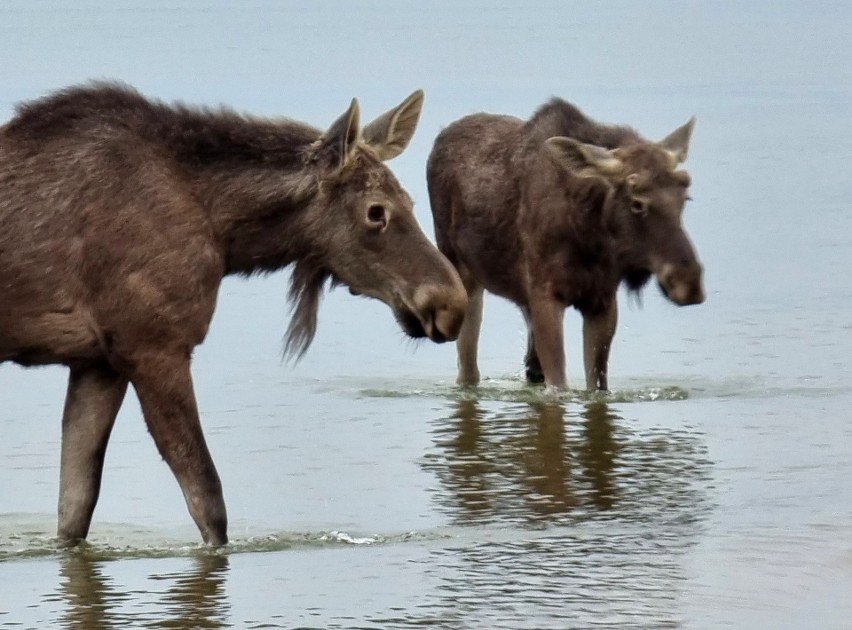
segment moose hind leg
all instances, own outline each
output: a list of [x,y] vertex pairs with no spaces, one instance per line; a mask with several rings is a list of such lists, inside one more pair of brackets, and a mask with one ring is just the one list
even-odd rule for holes
[[544,383],[544,375],[538,355],[535,348],[535,339],[528,310],[522,308],[522,310],[528,331],[527,340],[527,346],[524,361],[526,380],[530,383]]
[[161,455],[169,466],[179,483],[191,515],[199,529],[205,544],[222,545],[227,544],[227,516],[220,480],[203,436],[191,379],[189,352],[151,352],[136,359],[130,380],[136,390],[147,426]]
[[484,288],[480,285],[475,285],[467,286],[468,296],[468,308],[457,340],[458,366],[458,373],[457,384],[464,386],[474,386],[479,383],[480,377],[478,366],[478,347],[482,317]]
[[106,448],[115,419],[126,392],[127,380],[104,363],[93,366],[71,368],[62,422],[62,433],[57,536],[62,543],[72,545],[86,538],[99,494]]

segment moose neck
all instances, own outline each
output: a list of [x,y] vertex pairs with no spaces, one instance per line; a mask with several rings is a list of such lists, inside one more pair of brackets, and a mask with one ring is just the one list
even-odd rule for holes
[[198,130],[189,124],[173,147],[177,159],[190,175],[195,195],[208,213],[215,236],[224,254],[227,274],[249,274],[277,270],[306,255],[303,224],[306,211],[318,191],[318,175],[305,159],[308,149],[320,136],[319,130],[291,121],[276,122],[246,119],[237,115],[221,114],[218,118],[221,128],[210,125]]
[[273,120],[244,116],[227,109],[192,108],[180,104],[172,105],[147,99],[131,88],[119,84],[96,82],[82,86],[77,86],[20,106],[15,117],[4,128],[4,133],[36,142],[61,134],[88,133],[93,129],[124,135],[120,140],[150,144],[173,161],[175,175],[188,184],[190,193],[206,210],[216,240],[222,249],[227,273],[250,273],[277,269],[300,257],[299,245],[304,239],[304,230],[298,231],[299,219],[318,189],[318,177],[306,158],[310,146],[320,138],[321,131],[305,124],[285,119]]
[[304,255],[303,228],[304,216],[317,189],[316,181],[307,173],[300,170],[285,173],[279,168],[252,169],[239,170],[231,166],[222,170],[207,168],[195,177],[196,194],[207,210],[216,239],[224,253],[227,273],[248,275],[258,272],[270,272],[284,267]]

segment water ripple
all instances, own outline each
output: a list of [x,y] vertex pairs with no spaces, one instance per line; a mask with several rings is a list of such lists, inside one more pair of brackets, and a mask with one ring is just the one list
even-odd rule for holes
[[422,457],[422,465],[440,480],[442,491],[435,494],[437,503],[456,523],[484,525],[497,523],[536,526],[592,519],[655,523],[680,519],[696,520],[705,508],[703,498],[709,483],[710,464],[701,438],[686,429],[647,428],[640,430],[624,420],[605,402],[590,402],[578,408],[552,403],[493,407],[476,401],[458,401],[452,414],[433,423],[433,449]]
[[[0,562],[14,560],[49,557],[62,558],[80,556],[93,560],[107,560],[157,558],[178,558],[273,552],[341,547],[375,546],[444,540],[454,536],[451,532],[437,530],[420,532],[409,532],[365,535],[340,531],[296,532],[281,532],[243,538],[233,538],[226,547],[213,548],[200,543],[187,543],[167,541],[159,532],[140,532],[137,527],[114,525],[109,533],[109,542],[85,541],[70,549],[60,546],[55,536],[51,536],[44,528],[4,535],[0,548]],[[121,539],[126,539],[128,544],[122,544]],[[145,543],[146,538],[153,542]]]
[[526,403],[568,403],[607,402],[611,403],[669,401],[685,400],[690,397],[688,390],[677,385],[647,386],[635,389],[617,389],[606,392],[589,392],[582,390],[559,391],[547,389],[541,386],[531,385],[520,379],[503,379],[499,380],[486,380],[478,387],[461,387],[446,383],[401,385],[396,383],[385,388],[369,387],[357,390],[358,396],[368,398],[440,398],[456,402],[475,401],[492,401]]

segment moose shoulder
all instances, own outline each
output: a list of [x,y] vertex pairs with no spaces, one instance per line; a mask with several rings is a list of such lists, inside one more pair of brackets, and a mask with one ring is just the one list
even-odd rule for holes
[[456,338],[466,309],[466,295],[457,273],[420,230],[412,210],[412,201],[383,162],[401,153],[414,133],[423,101],[418,91],[362,129],[357,100],[325,132],[300,122],[244,116],[228,110],[205,110],[150,101],[128,87],[101,83],[68,89],[18,107],[17,114],[0,129],[0,360],[29,365],[59,363],[71,368],[62,426],[58,536],[70,544],[87,536],[99,490],[106,445],[128,384],[135,388],[149,432],[181,486],[190,512],[207,543],[226,543],[226,512],[219,478],[205,443],[192,388],[189,357],[206,335],[223,275],[275,271],[293,263],[291,294],[295,307],[286,342],[289,353],[303,354],[315,333],[317,304],[328,279],[388,304],[405,333],[439,342]]
[[657,143],[646,140],[629,127],[599,124],[562,99],[552,99],[526,121],[507,116],[475,113],[450,125],[438,135],[428,161],[427,179],[438,247],[458,269],[468,293],[469,308],[457,342],[460,385],[478,383],[477,351],[484,289],[508,299],[520,306],[529,330],[525,363],[528,380],[559,388],[566,387],[562,320],[565,307],[574,306],[583,316],[585,378],[587,389],[607,389],[608,356],[617,321],[616,291],[621,282],[638,292],[653,274],[666,297],[679,306],[703,302],[702,269],[680,219],[691,179],[679,166],[686,158],[694,118]]

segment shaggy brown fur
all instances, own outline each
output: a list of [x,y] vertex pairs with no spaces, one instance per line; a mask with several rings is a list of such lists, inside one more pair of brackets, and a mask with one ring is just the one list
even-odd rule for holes
[[411,200],[382,162],[403,151],[415,129],[423,97],[419,91],[362,129],[357,101],[325,132],[297,121],[254,118],[223,109],[209,110],[153,102],[124,86],[101,83],[67,89],[19,107],[16,116],[0,129],[0,360],[29,365],[57,363],[71,367],[63,424],[58,535],[69,543],[86,537],[97,498],[107,440],[128,383],[134,386],[148,427],[160,451],[175,474],[204,540],[218,545],[227,541],[225,508],[218,477],[201,430],[189,372],[192,349],[205,338],[223,275],[271,272],[294,263],[291,291],[295,306],[286,346],[291,355],[303,354],[314,336],[319,298],[327,278],[387,303],[408,335],[442,341],[457,337],[467,300],[457,273],[422,233],[413,215]]
[[559,388],[567,387],[561,319],[565,308],[573,305],[583,314],[586,385],[590,389],[606,389],[608,355],[617,320],[616,291],[621,281],[637,292],[654,273],[667,297],[679,305],[703,302],[702,269],[680,222],[690,176],[676,167],[686,156],[693,120],[657,143],[647,141],[630,127],[599,124],[562,99],[552,99],[525,122],[514,117],[485,114],[470,115],[450,125],[438,136],[428,161],[427,176],[438,246],[459,270],[468,292],[470,307],[458,341],[460,384],[476,384],[480,378],[476,358],[484,289],[511,300],[521,308],[530,329],[526,363],[528,379]]

